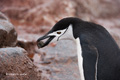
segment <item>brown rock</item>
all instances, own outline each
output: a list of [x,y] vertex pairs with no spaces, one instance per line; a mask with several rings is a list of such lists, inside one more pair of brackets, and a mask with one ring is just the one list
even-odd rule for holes
[[1,48],[0,51],[0,79],[3,80],[40,80],[40,75],[38,78],[37,73],[35,70],[35,67],[31,61],[27,56],[26,54],[27,54],[25,50],[21,48],[17,47],[15,48],[11,47],[13,48]]
[[4,14],[0,13],[0,49],[1,47],[10,46],[15,46],[16,44],[17,38],[17,34],[15,30],[13,25],[12,25]]

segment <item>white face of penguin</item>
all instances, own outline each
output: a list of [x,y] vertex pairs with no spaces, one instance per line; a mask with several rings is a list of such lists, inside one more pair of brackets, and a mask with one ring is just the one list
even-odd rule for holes
[[59,30],[52,33],[48,34],[48,36],[55,36],[55,38],[50,42],[54,42],[60,40],[75,40],[75,38],[73,36],[73,31],[72,24],[70,24],[67,29]]

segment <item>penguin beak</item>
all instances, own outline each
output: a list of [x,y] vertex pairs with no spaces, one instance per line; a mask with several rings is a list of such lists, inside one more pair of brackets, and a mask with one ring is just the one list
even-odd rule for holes
[[[50,36],[44,35],[46,36],[41,37],[37,40],[37,44],[38,48],[42,48],[46,46],[53,40],[55,36]],[[46,39],[48,40],[44,42],[42,41],[45,40]],[[49,39],[47,39],[47,38],[48,38]]]

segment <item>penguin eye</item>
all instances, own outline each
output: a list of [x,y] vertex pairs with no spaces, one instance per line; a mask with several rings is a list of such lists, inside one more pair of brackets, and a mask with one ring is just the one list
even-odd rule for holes
[[57,34],[61,34],[61,32],[57,32]]

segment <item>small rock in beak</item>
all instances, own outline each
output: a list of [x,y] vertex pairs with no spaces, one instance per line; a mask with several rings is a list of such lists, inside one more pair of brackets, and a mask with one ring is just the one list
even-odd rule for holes
[[43,48],[41,47],[45,44],[44,43],[43,41],[39,41],[37,44],[38,48]]

